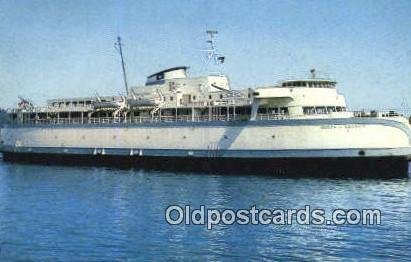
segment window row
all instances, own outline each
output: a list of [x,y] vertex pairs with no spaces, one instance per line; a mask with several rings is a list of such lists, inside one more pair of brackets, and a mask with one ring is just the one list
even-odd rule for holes
[[346,111],[346,109],[345,107],[337,106],[319,106],[317,107],[303,107],[303,110],[304,114],[308,115],[315,114],[325,114],[333,112],[342,112]]
[[312,81],[304,82],[306,81],[297,81],[293,82],[286,82],[282,84],[282,87],[300,87],[319,88],[334,88],[335,86],[335,82],[319,81],[316,82]]

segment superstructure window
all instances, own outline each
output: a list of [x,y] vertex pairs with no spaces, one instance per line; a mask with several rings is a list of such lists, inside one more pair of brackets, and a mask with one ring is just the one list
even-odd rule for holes
[[315,114],[315,108],[313,107],[303,107],[303,113],[307,115]]
[[327,112],[326,107],[316,107],[316,113],[319,114],[326,114]]
[[316,107],[303,107],[303,113],[307,115],[316,114],[325,114],[333,112],[340,112],[344,109],[341,107],[337,107],[331,106],[325,107],[327,106],[320,106]]
[[261,114],[267,114],[268,112],[267,108],[263,107],[259,107],[258,109],[258,113]]
[[157,74],[156,76],[156,80],[160,80],[164,79],[164,75],[162,72],[161,74]]
[[327,107],[327,111],[330,113],[331,112],[336,112],[336,107]]
[[272,114],[278,114],[279,113],[279,109],[277,108],[269,108],[269,112]]
[[288,114],[288,107],[281,107],[280,110],[280,114]]

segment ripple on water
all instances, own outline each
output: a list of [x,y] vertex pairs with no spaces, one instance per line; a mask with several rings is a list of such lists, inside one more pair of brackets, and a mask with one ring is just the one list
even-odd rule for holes
[[[344,258],[348,259],[373,258],[399,259],[411,257],[411,208],[410,203],[411,181],[407,179],[389,180],[280,179],[255,176],[229,176],[114,169],[89,167],[70,167],[8,164],[0,162],[0,230],[1,250],[0,259],[40,260],[57,259],[105,260],[152,259],[194,260],[198,258],[214,260],[227,259],[231,260],[248,259],[293,258],[297,260],[329,259]],[[382,226],[306,226],[296,225],[284,226],[272,225],[264,226],[238,225],[228,226],[218,225],[208,231],[205,226],[170,226],[164,220],[164,210],[172,204],[185,205],[190,204],[194,209],[204,205],[209,208],[249,208],[255,204],[258,208],[302,208],[306,205],[316,208],[322,208],[328,211],[337,208],[379,208],[382,212]]]

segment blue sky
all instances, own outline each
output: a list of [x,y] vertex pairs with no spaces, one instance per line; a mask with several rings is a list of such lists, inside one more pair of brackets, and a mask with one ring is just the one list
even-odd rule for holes
[[119,33],[123,38],[129,82],[132,86],[143,84],[147,75],[172,66],[189,65],[192,75],[205,74],[199,49],[203,49],[204,33],[206,28],[218,29],[220,33],[217,43],[220,51],[227,56],[224,72],[229,76],[234,89],[272,84],[288,76],[307,76],[309,69],[315,67],[318,71],[329,75],[338,81],[340,91],[346,95],[350,107],[357,108],[401,107],[404,102],[411,106],[411,1],[215,1],[211,0],[197,1],[29,1],[0,0],[0,107],[11,107],[17,102],[17,95],[24,95],[39,104],[50,98],[94,95],[96,91],[102,95],[123,92],[121,69],[118,55],[114,49],[114,43]]

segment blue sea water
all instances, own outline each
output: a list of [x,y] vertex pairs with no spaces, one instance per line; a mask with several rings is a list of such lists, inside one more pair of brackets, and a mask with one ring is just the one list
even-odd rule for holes
[[[181,260],[231,260],[290,259],[294,260],[335,259],[391,259],[405,260],[411,257],[411,179],[385,180],[288,179],[254,176],[233,176],[129,170],[89,167],[71,167],[13,164],[0,162],[0,261],[29,260],[40,261],[57,260],[68,261]],[[169,225],[165,220],[165,208],[174,205],[192,205],[193,209],[205,204],[206,208],[233,209],[249,208],[254,205],[260,208],[302,208],[306,205],[330,210],[338,208],[379,208],[382,213],[381,225],[314,226],[310,225],[219,225],[210,230],[198,225]]]

